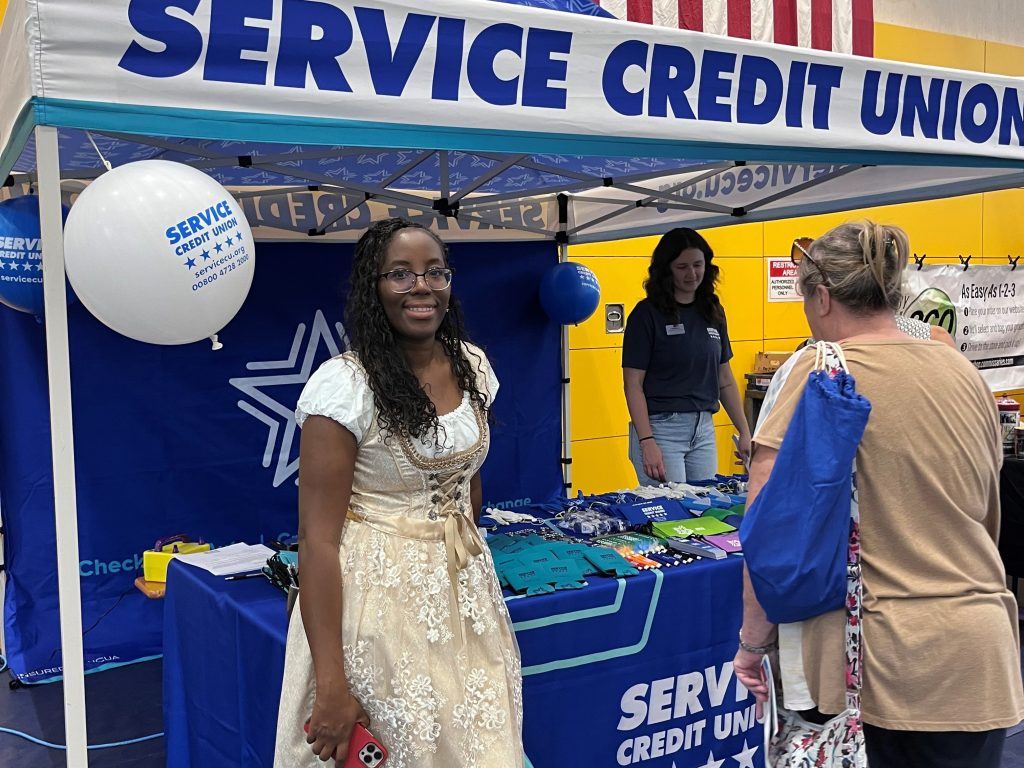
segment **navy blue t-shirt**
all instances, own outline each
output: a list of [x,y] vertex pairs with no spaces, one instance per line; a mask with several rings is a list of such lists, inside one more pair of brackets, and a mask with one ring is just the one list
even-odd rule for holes
[[622,366],[646,371],[643,387],[649,413],[719,411],[719,366],[733,357],[725,323],[718,327],[705,321],[693,304],[678,304],[678,318],[665,315],[655,308],[648,298],[638,303],[628,318],[623,339]]

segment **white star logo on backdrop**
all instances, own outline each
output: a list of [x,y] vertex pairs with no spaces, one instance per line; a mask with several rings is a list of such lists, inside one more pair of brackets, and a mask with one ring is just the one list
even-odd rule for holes
[[270,386],[304,384],[310,376],[321,342],[332,356],[336,356],[348,348],[348,340],[342,323],[335,323],[333,330],[321,310],[317,310],[308,338],[306,324],[301,323],[297,326],[288,359],[283,360],[247,362],[246,369],[252,371],[278,371],[278,373],[232,378],[228,382],[254,401],[238,400],[238,407],[268,427],[268,437],[262,461],[263,467],[268,468],[274,463],[275,450],[277,455],[273,483],[275,489],[297,473],[299,461],[290,459],[297,427],[293,405],[280,403],[261,389]]
[[755,746],[752,747],[748,746],[747,740],[744,738],[744,749],[740,752],[732,756],[738,763],[741,768],[753,768],[753,764],[754,756],[759,747]]
[[707,762],[698,768],[721,768],[725,761],[724,759],[717,760],[714,756],[713,751],[709,753],[709,756]]

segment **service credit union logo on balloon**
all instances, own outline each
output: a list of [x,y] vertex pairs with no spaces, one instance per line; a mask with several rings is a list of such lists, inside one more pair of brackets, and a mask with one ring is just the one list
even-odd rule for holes
[[70,212],[65,230],[67,276],[83,304],[104,324],[123,335],[144,342],[169,345],[190,343],[215,335],[235,316],[247,296],[254,275],[254,243],[248,223],[228,191],[211,177],[189,166],[158,159],[125,164],[100,176],[81,193]]
[[194,280],[191,290],[199,291],[247,262],[251,256],[244,243],[239,228],[238,218],[229,200],[223,200],[168,227],[165,232],[170,245],[174,247],[174,254],[183,260],[184,266],[193,272]]

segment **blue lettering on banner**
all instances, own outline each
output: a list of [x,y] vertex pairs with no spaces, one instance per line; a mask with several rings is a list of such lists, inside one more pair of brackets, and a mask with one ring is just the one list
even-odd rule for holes
[[840,66],[811,63],[808,68],[807,83],[814,87],[814,96],[812,114],[812,124],[815,129],[826,131],[829,127],[829,117],[831,106],[832,91],[840,87],[843,71]]
[[[348,17],[343,11],[330,4],[305,0],[283,0],[282,23],[282,40],[300,39],[308,42],[304,46],[282,46],[278,55],[274,82],[275,86],[305,88],[308,69],[311,74],[319,90],[347,92],[352,90],[336,59],[351,48],[353,40],[353,29]],[[314,30],[320,30],[320,39],[314,39]]]
[[401,96],[406,86],[433,27],[436,17],[415,13],[408,14],[396,45],[393,49],[384,11],[379,9],[356,8],[355,13],[362,33],[371,76],[376,93],[380,95]]
[[[942,121],[942,138],[945,140],[956,140],[956,124],[960,95],[962,88],[962,83],[954,80],[950,82],[946,90],[943,120]],[[1024,139],[1021,139],[1021,143],[1024,144]]]
[[1011,127],[1015,134],[1017,143],[1024,145],[1024,106],[1022,102],[1021,94],[1011,89],[1007,89],[1000,121],[999,143],[1006,145],[1011,144]]
[[471,45],[468,58],[467,70],[470,86],[483,100],[495,105],[513,105],[517,103],[518,87],[519,78],[501,79],[495,72],[494,65],[499,53],[509,52],[521,58],[523,29],[513,24],[502,23],[488,27],[479,34]]
[[437,40],[437,56],[433,75],[432,98],[436,100],[458,101],[459,92],[463,67],[465,27],[465,21],[461,19],[440,18],[438,23]]
[[795,61],[790,68],[786,101],[786,127],[801,127],[803,123],[803,103],[807,70],[807,62]]
[[693,85],[696,75],[696,63],[692,54],[685,48],[660,44],[654,46],[651,64],[651,74],[648,101],[648,115],[662,117],[667,117],[669,106],[674,117],[694,120],[695,116],[685,92]]
[[931,77],[926,92],[923,79],[919,76],[868,70],[864,80],[861,107],[861,122],[864,128],[875,135],[887,135],[894,131],[898,121],[902,136],[952,141],[957,139],[957,128],[966,140],[978,144],[988,143],[995,137],[1000,145],[1024,146],[1024,92],[1016,88],[1004,87],[1001,93],[989,83],[976,83],[964,91],[964,82]]
[[894,128],[899,110],[900,88],[903,78],[903,74],[889,73],[886,77],[886,83],[884,91],[881,110],[878,109],[879,89],[882,73],[873,69],[865,75],[864,90],[861,106],[861,121],[863,126],[872,133],[878,135],[884,135],[890,133]]
[[[772,122],[777,116],[782,104],[783,86],[782,75],[777,65],[769,59],[756,56],[747,56],[741,71],[737,96],[737,120],[742,123],[765,125]],[[759,84],[763,89],[764,97],[758,102],[757,95]]]
[[[643,116],[646,100],[646,116],[759,125],[774,122],[785,104],[786,123],[792,127],[802,127],[804,100],[808,90],[812,95],[812,124],[815,129],[828,130],[833,92],[841,86],[843,70],[841,66],[793,61],[785,75],[777,62],[763,56],[752,55],[738,56],[733,53],[709,49],[704,51],[699,64],[691,51],[683,47],[657,44],[648,58],[649,46],[642,41],[630,40],[616,46],[606,60],[602,76],[602,84],[608,105],[622,116]],[[635,80],[637,75],[646,80],[646,89],[627,87],[627,80]],[[696,104],[696,118],[691,98]]]
[[181,75],[193,67],[201,55],[204,43],[202,34],[192,24],[169,13],[169,9],[178,9],[190,15],[195,13],[201,0],[179,0],[172,2],[165,0],[132,0],[128,8],[128,16],[131,26],[146,39],[164,47],[160,50],[152,51],[133,40],[119,63],[120,68],[148,77],[163,78]]
[[731,108],[729,103],[720,100],[729,98],[731,87],[731,80],[723,76],[734,71],[737,58],[735,54],[709,50],[704,54],[700,75],[700,88],[698,100],[698,112],[700,119],[723,122],[731,122]]
[[[399,30],[389,28],[384,10],[355,6],[352,18],[340,8],[318,0],[282,0],[277,19],[273,0],[212,0],[202,73],[205,80],[260,85],[268,85],[268,72],[273,69],[273,86],[305,88],[310,72],[317,89],[349,93],[353,90],[340,61],[352,48],[357,28],[375,95],[401,96],[421,60],[431,34],[435,34],[432,99],[457,101],[463,68],[472,91],[485,102],[501,106],[519,105],[553,109],[566,109],[567,91],[558,85],[566,80],[572,32],[502,23],[488,26],[469,41],[467,60],[465,20],[409,12]],[[128,18],[141,40],[132,40],[118,64],[121,69],[148,77],[173,77],[188,72],[204,58],[203,34],[196,15],[200,0],[130,0]],[[497,63],[515,58],[512,77],[499,76]],[[275,54],[269,52],[270,33],[277,24],[281,41]],[[191,17],[191,21],[169,11],[173,9]]]
[[911,76],[907,78],[904,99],[903,113],[901,121],[901,134],[912,138],[916,133],[916,124],[920,123],[922,134],[929,138],[937,138],[938,134],[940,112],[943,87],[943,80],[934,77],[929,84],[927,97],[925,98],[923,80],[920,76]]
[[266,27],[245,24],[248,19],[267,21],[272,20],[273,0],[221,0],[212,4],[209,36],[203,78],[209,81],[232,82],[252,84],[262,84],[266,82],[267,62],[256,58],[243,57],[243,53],[267,53],[269,41],[269,31]]
[[143,566],[141,555],[136,554],[128,558],[103,561],[97,559],[80,561],[79,566],[80,577],[85,578],[121,573],[135,573]]
[[567,91],[563,88],[552,87],[551,82],[563,82],[567,79],[568,58],[554,58],[555,54],[566,56],[571,52],[572,34],[568,32],[535,28],[530,28],[527,38],[526,59],[532,64],[525,69],[523,85],[523,97],[522,102],[524,106],[560,109],[566,109]]
[[[970,88],[966,93],[960,108],[961,120],[961,131],[968,140],[977,143],[984,143],[989,140],[994,132],[999,118],[999,108],[997,95],[993,87],[985,83],[980,83]],[[976,121],[980,107],[981,115],[980,121]]]
[[627,116],[638,116],[643,114],[644,91],[630,91],[625,84],[625,73],[632,68],[640,68],[646,72],[649,46],[641,41],[634,40],[624,42],[615,47],[606,60],[602,78],[602,84],[606,100],[610,107],[620,114]]
[[[144,77],[169,78],[196,71],[207,81],[396,97],[407,95],[413,82],[430,82],[422,97],[441,102],[473,97],[492,106],[567,110],[574,34],[566,30],[504,22],[479,26],[462,19],[423,12],[390,13],[366,4],[345,8],[320,0],[128,0],[127,16],[134,34],[118,63],[121,69]],[[711,47],[692,47],[627,39],[613,46],[600,61],[600,94],[609,108],[622,117],[674,119],[749,125],[778,125],[826,131],[833,127],[833,103],[849,104],[852,120],[859,109],[860,127],[869,134],[944,141],[964,140],[977,144],[1024,145],[1024,87],[915,75],[886,70],[861,68],[786,55],[741,54]],[[188,226],[167,237],[188,240],[193,234]],[[849,85],[842,101],[834,96],[845,85]],[[737,180],[742,187],[754,182],[749,178]],[[576,64],[591,63],[592,52]]]

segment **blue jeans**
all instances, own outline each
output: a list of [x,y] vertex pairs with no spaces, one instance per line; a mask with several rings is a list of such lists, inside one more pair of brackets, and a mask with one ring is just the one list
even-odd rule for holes
[[[663,455],[666,477],[669,482],[684,482],[710,479],[717,474],[717,451],[712,412],[685,413],[657,413],[649,416],[653,436]],[[661,482],[645,475],[639,436],[631,422],[629,430],[630,447],[628,456],[635,468],[640,485],[657,485]]]

